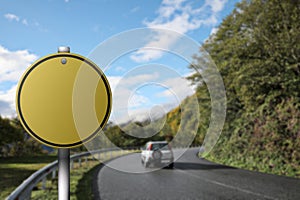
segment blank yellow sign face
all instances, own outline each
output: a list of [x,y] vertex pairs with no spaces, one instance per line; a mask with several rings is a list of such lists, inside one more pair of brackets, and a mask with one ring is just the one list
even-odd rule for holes
[[59,53],[46,56],[35,62],[25,73],[19,83],[16,99],[17,110],[21,123],[29,134],[39,141],[49,146],[63,148],[69,148],[78,146],[94,137],[106,124],[110,114],[112,102],[111,90],[108,82],[105,76],[95,64],[80,55],[68,53]]

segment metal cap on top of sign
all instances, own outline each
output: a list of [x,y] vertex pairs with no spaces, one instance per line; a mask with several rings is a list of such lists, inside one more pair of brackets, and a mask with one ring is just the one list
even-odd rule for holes
[[64,50],[62,49],[60,53],[48,55],[38,60],[30,66],[21,79],[17,90],[16,99],[17,110],[21,123],[29,134],[42,143],[49,146],[60,148],[70,148],[78,146],[90,140],[104,127],[108,120],[110,114],[112,102],[112,97],[110,87],[107,79],[104,74],[95,63],[80,55],[71,53],[67,53],[69,49]]

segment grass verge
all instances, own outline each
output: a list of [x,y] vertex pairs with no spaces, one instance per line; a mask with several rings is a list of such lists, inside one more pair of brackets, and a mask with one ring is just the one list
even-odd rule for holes
[[0,195],[0,199],[4,199],[18,186],[28,177],[37,170],[41,168],[47,164],[57,159],[57,155],[40,155],[36,156],[28,156],[18,157],[0,158],[0,189],[1,187]]
[[[94,196],[92,188],[92,184],[95,172],[98,170],[99,165],[104,161],[121,155],[121,152],[113,152],[112,154],[108,153],[101,153],[101,161],[94,159],[91,155],[88,159],[88,163],[81,163],[81,167],[78,162],[74,163],[73,168],[70,173],[70,200],[80,200],[84,199],[86,200],[90,200],[94,199]],[[37,190],[32,191],[31,199],[36,200],[40,199],[47,200],[55,200],[58,198],[57,183],[57,179],[52,180],[49,176],[46,183],[46,189],[42,190],[42,186],[41,183],[37,185]],[[130,153],[134,151],[124,151],[123,154]]]
[[[264,160],[260,157],[250,157],[239,155],[241,156],[233,156],[229,157],[228,155],[220,155],[216,156],[212,155],[209,155],[204,158],[213,162],[221,164],[238,168],[248,170],[254,171],[271,174],[290,177],[295,178],[300,178],[300,168],[297,166],[293,166],[293,164],[291,163],[284,163],[278,158],[274,156],[274,158],[269,160],[266,156]],[[268,159],[268,161],[264,161],[267,159]]]

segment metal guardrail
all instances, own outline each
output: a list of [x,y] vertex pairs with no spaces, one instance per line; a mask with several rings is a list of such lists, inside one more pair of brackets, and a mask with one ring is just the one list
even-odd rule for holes
[[[46,178],[51,172],[52,174],[52,178],[55,178],[58,165],[58,161],[56,160],[37,171],[35,172],[29,177],[10,194],[6,199],[7,200],[26,200],[31,198],[31,192],[36,185],[40,182],[42,182],[46,183]],[[117,148],[109,148],[107,149],[96,150],[94,151],[81,153],[70,156],[70,163],[71,161],[70,167],[72,168],[75,160],[79,160],[79,164],[81,167],[81,159],[85,157],[85,162],[87,162],[87,157],[93,155],[98,154],[98,159],[100,159],[100,154],[103,153],[117,151],[121,149]],[[137,149],[135,148],[128,148],[131,149]],[[110,156],[112,159],[112,154]]]

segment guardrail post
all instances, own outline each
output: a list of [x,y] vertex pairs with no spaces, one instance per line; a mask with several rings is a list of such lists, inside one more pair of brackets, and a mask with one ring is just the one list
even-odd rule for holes
[[45,190],[46,188],[46,184],[47,178],[45,176],[42,181],[42,190]]
[[81,158],[79,158],[78,162],[79,160],[79,167],[81,167]]
[[56,170],[53,170],[52,173],[52,179],[55,179],[56,177]]
[[73,169],[74,167],[74,163],[73,159],[70,163],[70,169]]
[[31,190],[29,191],[30,190],[27,191],[20,196],[19,197],[20,199],[29,200],[31,199]]

